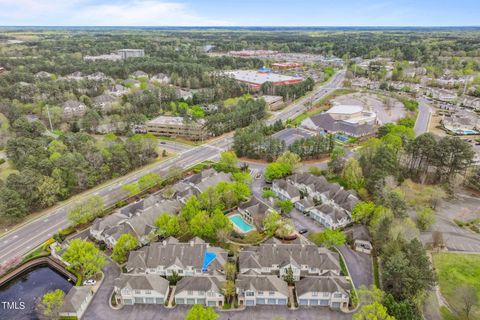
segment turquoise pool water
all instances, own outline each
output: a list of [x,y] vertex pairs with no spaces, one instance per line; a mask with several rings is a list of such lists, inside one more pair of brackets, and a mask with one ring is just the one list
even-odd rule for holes
[[244,233],[247,233],[254,230],[254,227],[246,222],[240,215],[236,214],[229,217],[229,218],[234,225]]

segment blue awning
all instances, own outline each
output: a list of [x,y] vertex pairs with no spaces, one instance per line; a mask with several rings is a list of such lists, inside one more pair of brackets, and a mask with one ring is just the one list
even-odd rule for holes
[[209,265],[216,257],[216,255],[215,253],[206,251],[204,257],[202,268],[202,272],[206,272]]

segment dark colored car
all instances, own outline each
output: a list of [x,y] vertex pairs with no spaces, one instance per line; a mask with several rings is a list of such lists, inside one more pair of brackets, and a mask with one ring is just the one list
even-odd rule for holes
[[302,229],[299,229],[298,233],[299,231],[299,234],[304,234],[308,232],[308,230],[304,228],[300,228]]

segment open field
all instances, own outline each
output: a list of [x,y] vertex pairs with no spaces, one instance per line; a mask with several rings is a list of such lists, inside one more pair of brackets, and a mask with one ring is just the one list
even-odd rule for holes
[[[436,272],[441,293],[453,308],[461,308],[462,304],[456,290],[459,286],[464,284],[472,286],[476,289],[477,297],[480,297],[480,255],[451,253],[438,253],[433,255],[433,261]],[[480,307],[478,304],[473,307],[470,319],[480,319]]]

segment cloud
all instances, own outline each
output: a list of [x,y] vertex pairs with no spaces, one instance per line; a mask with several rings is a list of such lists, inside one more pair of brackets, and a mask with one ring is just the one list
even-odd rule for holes
[[86,0],[62,0],[58,1],[38,0],[0,0],[0,25],[53,25],[76,26],[86,25],[91,26],[183,26],[206,25],[227,25],[227,21],[214,20],[203,17],[195,13],[185,3],[173,1],[149,0],[102,0],[98,1]]

